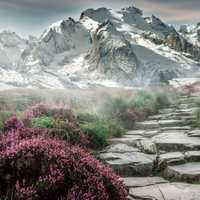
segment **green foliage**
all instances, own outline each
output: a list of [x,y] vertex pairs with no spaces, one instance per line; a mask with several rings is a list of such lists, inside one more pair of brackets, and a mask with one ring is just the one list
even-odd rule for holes
[[35,128],[53,128],[54,126],[54,119],[53,117],[41,116],[43,117],[33,118],[32,121],[32,126]]
[[102,121],[98,120],[96,122],[84,124],[85,125],[81,125],[81,127],[84,131],[89,137],[90,141],[90,147],[95,149],[102,148],[107,145],[108,128]]
[[153,94],[147,91],[139,91],[137,94],[130,98],[129,102],[128,103],[129,107],[133,109],[142,110],[146,110],[147,114],[152,114],[156,113],[157,109],[155,98]]
[[120,122],[115,120],[109,120],[111,121],[107,121],[107,122],[109,137],[121,137],[126,133],[126,129],[122,126]]
[[195,110],[196,124],[196,126],[200,127],[200,108],[199,108]]
[[110,98],[103,106],[103,113],[106,115],[117,115],[121,113],[122,113],[127,110],[128,105],[126,99],[122,98]]
[[11,115],[11,114],[12,113],[3,111],[1,112],[0,113],[0,130],[2,130],[6,121]]
[[171,103],[170,100],[170,94],[165,92],[159,92],[155,93],[155,100],[157,105],[157,109],[161,109],[164,108],[169,107]]
[[78,114],[77,115],[77,119],[80,124],[81,122],[81,124],[94,122],[98,120],[98,116],[96,114],[86,113],[80,113]]
[[[105,147],[107,144],[107,139],[111,138],[112,137],[121,137],[126,132],[122,125],[117,121],[115,120],[109,120],[105,118],[104,119],[101,117],[95,114],[82,114],[78,116],[77,117],[79,122],[81,126],[81,127],[88,136],[90,141],[90,147],[93,148],[97,149]],[[85,119],[84,117],[85,115]]]
[[122,98],[116,98],[110,99],[104,104],[102,109],[103,111],[104,118],[113,119],[119,121],[124,128],[130,129],[134,128],[135,121],[139,120],[143,120],[150,115],[155,114],[159,111],[158,110],[169,106],[170,104],[170,95],[172,95],[168,92],[154,91],[140,90],[142,91],[139,91],[134,95],[127,99],[127,98],[120,97]]

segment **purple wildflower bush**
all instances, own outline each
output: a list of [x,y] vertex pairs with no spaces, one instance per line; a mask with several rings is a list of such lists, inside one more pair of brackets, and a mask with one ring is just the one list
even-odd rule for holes
[[45,116],[49,117],[53,117],[54,121],[54,128],[50,129],[49,130],[49,134],[60,138],[65,140],[69,143],[74,145],[78,145],[84,147],[86,147],[89,143],[87,136],[85,135],[83,131],[78,124],[75,117],[70,109],[66,109],[54,107],[48,106],[50,105],[41,104],[37,104],[26,111],[22,114],[21,118],[22,124],[26,127],[32,127],[32,120],[35,118]]
[[[24,122],[24,118],[22,121],[17,118],[16,115],[12,115],[5,124],[4,132],[0,137],[0,198],[5,198],[9,200],[13,199],[20,200],[104,200],[123,200],[127,199],[127,191],[120,179],[110,168],[102,164],[84,149],[79,146],[75,145],[67,140],[64,140],[56,135],[52,134],[52,130],[27,127]],[[63,119],[65,121],[69,113],[65,114],[60,111],[59,112],[54,110],[50,114],[54,113],[57,119]],[[68,123],[72,123],[71,128],[77,128],[76,123],[73,123],[74,118],[70,114],[71,118],[68,118]],[[40,108],[39,111],[35,112],[28,116],[34,117],[35,113],[41,115]]]

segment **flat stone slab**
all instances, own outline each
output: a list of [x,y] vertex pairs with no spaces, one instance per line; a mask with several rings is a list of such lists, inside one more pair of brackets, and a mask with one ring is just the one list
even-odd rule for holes
[[172,113],[169,113],[165,114],[159,114],[151,116],[150,115],[148,119],[151,120],[156,120],[167,119],[173,116],[173,114]]
[[169,120],[169,119],[167,120],[152,120],[141,122],[136,123],[136,128],[139,129],[157,129],[155,128],[159,129],[161,127],[168,127],[172,126],[172,127],[184,124],[184,121],[182,120],[173,120],[175,119]]
[[198,129],[194,130],[193,130],[189,132],[188,131],[188,136],[193,137],[200,137],[200,130]]
[[192,162],[188,163],[180,165],[168,166],[165,172],[165,175],[169,177],[172,177],[178,180],[185,181],[189,181],[193,182],[200,181],[200,162]]
[[127,144],[120,143],[118,144],[114,144],[106,148],[105,152],[110,153],[120,153],[135,152],[140,150],[131,146],[125,145]]
[[191,130],[191,127],[189,126],[176,126],[172,127],[163,127],[159,129],[162,131],[166,131],[170,130],[175,131],[177,130],[178,132],[178,130],[185,131]]
[[175,112],[176,109],[172,108],[165,108],[167,109],[162,109],[158,112],[161,114],[169,114]]
[[132,130],[125,133],[128,135],[143,135],[145,131],[146,130]]
[[143,135],[144,137],[151,138],[154,136],[159,135],[161,133],[160,129],[156,129],[158,130],[146,130]]
[[188,137],[187,134],[183,133],[179,131],[175,131],[173,132],[169,132],[163,133],[159,135],[152,138],[153,141],[157,146],[160,150],[169,151],[167,152],[177,151],[181,151],[195,150],[199,150],[200,148],[200,138],[196,138]]
[[130,196],[137,199],[148,200],[199,200],[200,198],[200,185],[196,185],[180,183],[165,183],[163,184],[158,184],[150,186],[133,188],[130,189]]
[[155,157],[155,156],[142,153],[138,152],[129,152],[127,153],[102,153],[100,154],[100,158],[103,160],[114,169],[116,173],[120,175],[125,177],[130,176],[148,176],[152,175],[153,164]]
[[169,153],[161,154],[159,157],[160,162],[166,162],[167,164],[171,164],[179,162],[184,161],[185,155],[183,153],[179,152],[171,152]]
[[127,177],[129,178],[124,178],[122,179],[124,183],[128,188],[142,187],[158,184],[163,183],[167,183],[169,182],[164,179],[160,177]]
[[118,143],[126,144],[126,145],[135,147],[138,141],[141,140],[141,136],[136,136],[138,135],[134,136],[134,135],[130,138],[131,137],[127,138],[123,137],[125,138],[115,138],[108,140],[108,143],[111,144],[120,144]]
[[149,137],[147,138],[152,137],[161,133],[160,129],[154,129],[156,130],[152,129],[150,130],[135,130],[129,131],[125,134],[127,135],[131,135],[129,136],[136,135],[139,137],[140,136],[145,137]]
[[185,153],[185,159],[190,162],[200,162],[200,151],[189,151]]
[[161,120],[159,121],[159,125],[162,127],[167,127],[170,126],[168,127],[172,126],[176,126],[184,123],[184,121],[182,120],[177,120],[174,119],[170,120]]
[[137,122],[136,124],[136,128],[139,129],[146,129],[144,130],[149,129],[155,129],[160,127],[158,121],[154,120],[149,120],[147,121],[141,122]]

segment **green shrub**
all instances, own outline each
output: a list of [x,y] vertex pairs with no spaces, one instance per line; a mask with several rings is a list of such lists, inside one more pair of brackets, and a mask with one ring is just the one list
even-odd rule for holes
[[2,130],[6,121],[11,115],[11,114],[12,113],[3,111],[1,112],[0,113],[0,130]]
[[77,115],[77,119],[80,124],[81,122],[81,124],[94,122],[98,120],[98,116],[96,114],[86,113],[80,113],[78,114]]
[[54,126],[54,119],[53,117],[41,116],[43,117],[33,118],[32,121],[32,126],[35,128],[53,128]]
[[164,92],[158,92],[156,93],[155,94],[155,99],[157,107],[158,110],[164,108],[169,107],[171,103],[169,97],[170,99],[170,96],[171,94]]
[[151,93],[147,91],[139,91],[136,95],[130,98],[129,103],[128,103],[130,108],[139,110],[143,111],[144,109],[147,113],[147,115],[156,113],[157,111],[157,107],[154,95]]
[[199,108],[195,110],[196,124],[195,125],[199,127],[200,127],[200,108]]
[[108,137],[122,137],[126,132],[126,130],[120,122],[115,120],[112,120],[107,122],[108,123],[107,127],[108,125]]
[[89,138],[90,144],[89,144],[91,148],[93,148],[97,149],[105,147],[107,144],[108,132],[108,128],[103,122],[99,120],[96,121],[96,122],[84,124],[85,125],[81,125],[81,127],[88,136]]
[[103,105],[103,109],[102,110],[104,115],[111,116],[117,116],[122,113],[126,111],[128,107],[126,99],[120,98],[111,98]]

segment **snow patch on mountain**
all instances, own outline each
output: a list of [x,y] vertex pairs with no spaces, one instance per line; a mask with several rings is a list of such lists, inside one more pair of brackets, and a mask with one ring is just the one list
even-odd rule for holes
[[180,28],[179,32],[181,33],[183,37],[185,37],[188,41],[192,43],[193,45],[198,46],[200,47],[200,23],[196,24],[198,25],[181,25]]

